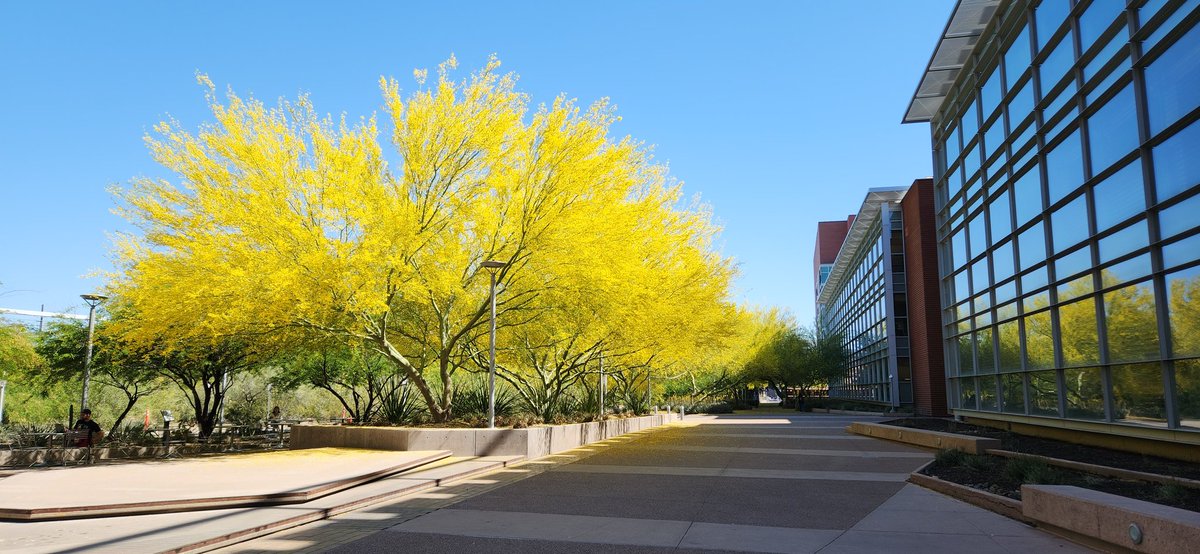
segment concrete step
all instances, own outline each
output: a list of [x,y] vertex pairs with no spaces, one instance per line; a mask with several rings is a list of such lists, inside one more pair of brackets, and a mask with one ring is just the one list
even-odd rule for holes
[[102,465],[24,472],[0,480],[0,519],[31,521],[84,518],[302,503],[384,477],[423,466],[450,456],[448,451],[385,452],[330,448],[291,452],[286,451],[145,462],[132,471],[130,465]]
[[298,504],[272,506],[80,519],[69,522],[0,522],[0,551],[29,553],[74,551],[127,553],[132,552],[202,552],[328,518],[349,511],[477,476],[519,462],[522,458],[511,456],[491,457],[450,457],[424,466]]

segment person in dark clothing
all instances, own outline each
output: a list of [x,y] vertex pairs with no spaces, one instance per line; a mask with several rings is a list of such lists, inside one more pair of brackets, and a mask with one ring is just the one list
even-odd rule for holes
[[101,428],[92,418],[92,414],[90,409],[86,408],[82,410],[80,418],[75,424],[73,430],[83,433],[85,430],[87,434],[86,438],[82,437],[78,438],[75,446],[84,447],[89,447],[102,438],[103,432]]

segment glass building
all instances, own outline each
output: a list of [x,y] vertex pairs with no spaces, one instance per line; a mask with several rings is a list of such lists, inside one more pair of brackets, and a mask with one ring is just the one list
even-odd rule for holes
[[959,0],[905,117],[905,122],[930,122],[932,136],[948,403],[955,415],[1200,444],[1200,205],[1200,0]]
[[850,357],[843,376],[829,384],[829,396],[899,406],[912,403],[912,387],[908,343],[908,329],[903,290],[905,281],[903,223],[899,203],[908,187],[870,189],[857,216],[852,218],[845,237],[827,274],[817,286],[818,326],[822,333],[840,334]]

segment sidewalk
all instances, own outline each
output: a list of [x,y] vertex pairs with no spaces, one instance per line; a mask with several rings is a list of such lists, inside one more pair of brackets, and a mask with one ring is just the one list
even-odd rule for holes
[[761,416],[691,416],[684,425],[641,434],[641,438],[586,447],[540,461],[532,473],[513,467],[474,481],[480,489],[448,497],[409,498],[349,513],[323,522],[229,547],[222,552],[332,551],[359,554],[374,552],[459,552],[473,549],[491,552],[609,552],[725,551],[846,553],[867,552],[971,552],[975,554],[1033,552],[1090,552],[1082,547],[1017,522],[904,482],[907,474],[933,457],[928,452],[907,446],[848,434],[843,429],[850,421],[872,419],[862,416],[765,414]]

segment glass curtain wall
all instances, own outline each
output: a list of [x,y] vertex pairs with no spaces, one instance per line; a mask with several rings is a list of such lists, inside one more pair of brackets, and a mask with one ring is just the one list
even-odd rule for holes
[[1200,9],[1200,0],[1047,0],[1011,2],[988,28],[932,124],[933,131],[944,319],[951,405],[961,409],[1161,427],[1200,431],[1200,217]]
[[912,403],[912,389],[908,347],[909,343],[904,290],[904,259],[902,218],[897,206],[882,205],[880,217],[875,219],[854,253],[849,268],[837,282],[827,283],[837,289],[832,301],[821,309],[820,322],[823,332],[841,334],[849,359],[843,376],[830,384],[830,396],[893,405]]

